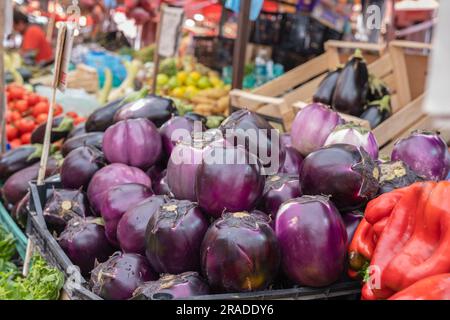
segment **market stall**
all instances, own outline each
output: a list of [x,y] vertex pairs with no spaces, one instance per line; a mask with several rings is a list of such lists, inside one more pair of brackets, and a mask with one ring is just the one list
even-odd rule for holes
[[[438,92],[429,78],[429,60],[436,59],[436,47],[429,43],[390,39],[386,29],[368,36],[360,26],[372,1],[352,3],[344,1],[261,1],[261,11],[235,1],[167,1],[163,3],[138,0],[111,7],[81,1],[53,2],[47,8],[26,3],[13,6],[27,16],[44,17],[43,28],[54,53],[51,60],[39,65],[35,50],[8,44],[2,53],[3,91],[4,150],[0,156],[0,299],[141,300],[345,299],[382,300],[450,299],[448,248],[448,224],[450,193],[450,132],[446,123],[427,113],[425,106],[430,92]],[[294,69],[276,55],[282,51],[303,55]],[[25,37],[30,25],[16,11],[14,29]],[[368,39],[384,37],[383,41],[361,42],[365,33]],[[389,17],[388,6],[379,9]]]

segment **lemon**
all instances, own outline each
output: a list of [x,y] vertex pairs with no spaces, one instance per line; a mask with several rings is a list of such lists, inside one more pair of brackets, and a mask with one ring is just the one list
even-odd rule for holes
[[196,82],[199,81],[202,76],[199,72],[195,71],[194,71],[190,73],[189,76],[190,78]]
[[157,77],[157,85],[161,87],[161,86],[165,86],[169,81],[169,77],[165,74],[158,74]]
[[211,83],[208,77],[204,76],[200,78],[197,84],[198,88],[202,89],[206,89],[210,87],[211,87]]
[[222,81],[219,77],[213,76],[214,77],[210,77],[209,80],[212,85],[212,86],[217,87],[221,87],[223,86],[223,82]]
[[181,85],[185,84],[188,77],[188,76],[187,72],[183,71],[179,71],[181,72],[178,72],[176,76],[179,83]]
[[191,85],[192,86],[187,86],[185,92],[185,96],[187,99],[191,99],[196,95],[197,95],[199,91],[196,87]]
[[173,89],[171,93],[174,96],[178,98],[183,98],[185,94],[186,88],[184,87],[177,87]]

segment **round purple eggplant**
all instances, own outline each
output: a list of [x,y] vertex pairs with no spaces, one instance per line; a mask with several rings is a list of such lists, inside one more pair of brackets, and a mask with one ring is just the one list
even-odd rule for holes
[[214,147],[209,149],[204,155],[204,160],[197,170],[196,179],[196,194],[199,205],[203,210],[214,218],[218,218],[225,211],[229,211],[234,212],[253,209],[263,192],[265,179],[262,173],[262,167],[257,159],[253,154],[249,153],[242,147]]
[[263,211],[271,216],[274,221],[277,212],[282,203],[288,200],[302,196],[301,195],[301,191],[299,185],[299,180],[298,176],[285,174],[276,174],[278,175],[269,176],[266,180],[264,190],[261,201],[260,206]]
[[275,223],[275,230],[279,245],[281,249],[282,267],[285,274],[298,285],[317,287],[322,287],[332,284],[340,278],[344,271],[346,254],[347,234],[343,221],[338,211],[329,198],[322,196],[303,196],[284,203],[278,211]]
[[334,204],[341,210],[350,210],[358,208],[374,197],[377,193],[379,186],[379,170],[378,166],[365,150],[348,144],[335,144],[318,150],[312,153],[304,159],[299,176],[301,189],[304,195],[329,195]]
[[240,292],[264,290],[272,283],[277,275],[280,263],[280,252],[275,234],[265,218],[261,215],[257,215],[246,212],[238,212],[234,213],[227,213],[213,223],[208,230],[203,241],[201,251],[202,270],[212,289],[219,292]]
[[203,238],[208,227],[208,221],[195,203],[185,200],[171,200],[160,206],[156,213],[150,218],[145,235],[145,250],[148,261],[155,271],[159,273],[166,273],[177,274],[188,271],[196,271],[200,269],[200,248]]
[[103,196],[110,188],[121,184],[130,183],[137,183],[142,184],[148,187],[151,187],[151,180],[142,170],[122,164],[111,164],[101,169],[95,173],[90,182],[88,188],[87,193],[89,201],[94,212],[99,213],[101,205],[103,202]]
[[[161,135],[163,147],[166,155],[170,156],[174,147],[175,147],[177,143],[181,141],[186,140],[190,141],[191,137],[191,133],[194,131],[194,127],[195,121],[187,117],[175,116],[162,125],[159,130]],[[199,122],[200,126],[197,131],[203,131],[204,128],[201,122]]]
[[134,291],[145,282],[158,279],[157,274],[152,270],[145,257],[137,254],[129,253],[116,253],[106,261],[96,266],[91,273],[90,285],[94,293],[107,300],[125,300],[131,298]]
[[151,188],[138,183],[127,183],[111,187],[104,195],[100,211],[102,216],[105,221],[105,229],[108,240],[115,246],[120,246],[117,237],[117,226],[124,213],[144,200],[153,195]]
[[157,211],[161,205],[165,204],[168,200],[168,198],[164,196],[152,196],[132,207],[123,214],[117,226],[117,238],[121,249],[124,252],[136,253],[144,255],[145,253],[145,234],[148,223],[150,219]]
[[363,213],[359,211],[353,211],[346,213],[342,214],[343,221],[346,229],[347,235],[347,249],[353,238],[355,232],[359,224],[363,217]]
[[278,173],[294,174],[298,176],[299,172],[300,166],[303,160],[303,158],[299,152],[292,146],[292,140],[290,134],[284,134],[279,137],[285,151],[285,158],[283,163],[280,167]]
[[94,267],[96,262],[104,262],[113,254],[115,250],[110,244],[106,238],[105,233],[105,229],[100,218],[92,218],[80,219],[76,218],[71,220],[70,220],[63,232],[62,232],[58,238],[58,243],[72,262],[74,264],[79,267],[83,276],[88,276]]
[[417,174],[408,167],[404,162],[400,161],[393,161],[379,164],[380,172],[380,185],[379,194],[387,193],[395,189],[402,188],[410,185],[416,182],[425,180]]
[[111,163],[121,163],[136,167],[145,170],[149,168],[157,162],[161,156],[162,152],[162,146],[161,137],[157,129],[153,123],[146,119],[131,119],[118,122],[107,129],[103,138],[103,151],[107,160]]

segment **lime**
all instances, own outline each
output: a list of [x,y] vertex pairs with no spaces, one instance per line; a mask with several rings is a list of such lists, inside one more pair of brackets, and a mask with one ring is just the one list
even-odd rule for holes
[[197,84],[198,88],[202,89],[206,89],[210,87],[211,87],[211,83],[208,77],[204,76],[200,78]]
[[165,74],[158,74],[157,77],[157,85],[160,86],[165,86],[169,81],[169,77]]
[[170,89],[174,89],[180,86],[180,85],[178,81],[176,76],[173,76],[169,79],[168,84],[168,85]]

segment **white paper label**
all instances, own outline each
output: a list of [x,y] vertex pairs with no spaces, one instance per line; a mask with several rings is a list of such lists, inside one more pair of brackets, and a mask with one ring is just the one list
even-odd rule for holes
[[181,29],[183,21],[184,15],[184,8],[168,7],[164,7],[162,13],[160,32],[159,47],[158,52],[160,56],[166,57],[170,57],[175,55],[178,45],[179,39],[181,35]]
[[61,60],[60,70],[58,78],[58,82],[57,86],[60,91],[63,92],[65,91],[67,84],[67,76],[70,59],[72,50],[74,35],[74,29],[68,26],[66,30]]

